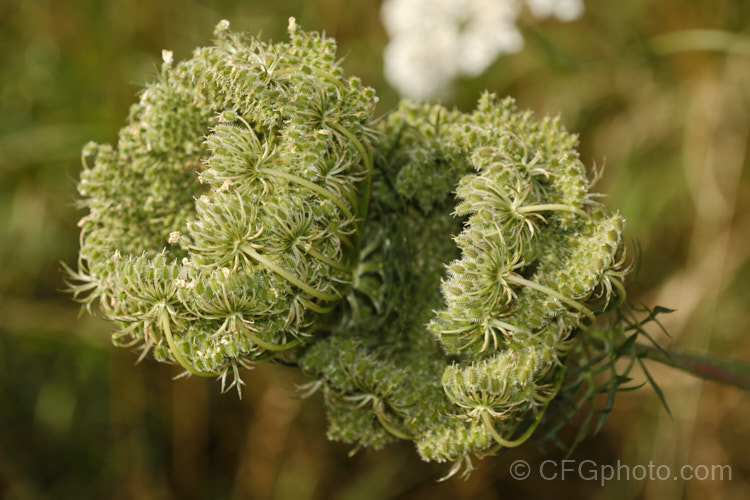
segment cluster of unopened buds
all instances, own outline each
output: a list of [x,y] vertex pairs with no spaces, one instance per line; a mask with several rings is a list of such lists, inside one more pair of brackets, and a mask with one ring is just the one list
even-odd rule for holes
[[413,439],[423,459],[468,464],[470,459],[524,443],[541,426],[552,430],[571,413],[565,408],[589,397],[593,358],[610,353],[618,328],[602,320],[625,299],[624,219],[598,203],[576,149],[576,139],[553,118],[538,119],[487,93],[471,113],[405,101],[380,120],[373,120],[376,94],[356,78],[345,78],[337,61],[334,40],[300,30],[291,19],[288,42],[269,44],[230,31],[225,20],[217,26],[215,44],[195,51],[191,59],[176,63],[167,51],[158,79],[143,90],[114,146],[90,144],[83,149],[84,169],[79,183],[80,205],[87,212],[81,221],[81,250],[77,269],[68,269],[72,290],[86,308],[116,323],[115,344],[141,349],[141,356],[181,365],[186,373],[220,378],[224,387],[241,386],[241,370],[266,361],[296,366],[312,379],[304,393],[322,392],[329,416],[328,437],[364,446],[378,446],[395,439]]

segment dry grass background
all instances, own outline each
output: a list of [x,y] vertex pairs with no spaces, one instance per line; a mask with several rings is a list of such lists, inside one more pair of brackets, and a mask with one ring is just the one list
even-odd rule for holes
[[[211,380],[171,379],[179,370],[147,361],[134,367],[134,354],[109,346],[109,326],[87,317],[76,319],[77,307],[62,293],[58,261],[74,262],[77,249],[76,213],[73,207],[81,146],[89,140],[112,143],[140,84],[152,77],[162,48],[173,49],[177,58],[187,57],[193,47],[206,43],[217,20],[227,17],[234,27],[281,40],[290,14],[306,29],[322,30],[338,39],[346,69],[378,89],[383,111],[395,103],[397,95],[383,82],[381,51],[386,41],[375,1],[315,0],[244,1],[172,0],[150,3],[133,0],[4,0],[0,5],[0,263],[0,499],[114,498],[119,499],[459,499],[557,496],[591,498],[750,498],[750,398],[744,393],[649,364],[673,411],[671,419],[648,388],[620,395],[605,429],[581,444],[571,458],[606,463],[685,465],[730,464],[733,468],[732,481],[612,481],[603,486],[579,479],[514,481],[507,472],[512,459],[526,458],[534,467],[546,459],[562,459],[561,452],[527,446],[503,458],[483,460],[469,481],[435,482],[445,468],[420,462],[411,446],[399,443],[380,451],[361,451],[349,459],[349,447],[326,441],[321,401],[290,399],[289,390],[302,379],[283,367],[263,366],[246,375],[247,389],[241,402],[233,393],[222,395]],[[672,348],[750,360],[750,185],[747,148],[750,131],[750,4],[728,0],[640,0],[628,2],[587,2],[584,18],[569,24],[523,18],[524,51],[501,59],[482,77],[457,83],[454,105],[469,110],[483,88],[515,96],[522,107],[562,116],[569,129],[580,132],[582,157],[588,165],[607,165],[599,188],[629,221],[628,232],[643,248],[636,299],[677,309],[663,321],[672,336],[658,339]]]

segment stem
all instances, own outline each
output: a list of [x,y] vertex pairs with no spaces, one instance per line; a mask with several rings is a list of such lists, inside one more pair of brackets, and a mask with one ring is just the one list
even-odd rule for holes
[[627,292],[621,281],[615,278],[611,280],[611,282],[617,290],[618,299],[616,304],[611,309],[618,309],[625,301],[627,297]]
[[299,339],[296,338],[289,342],[282,344],[275,344],[267,342],[251,332],[251,331],[242,324],[243,330],[242,334],[250,339],[254,343],[265,350],[270,351],[277,352],[284,351],[290,349],[294,347],[300,343]]
[[531,435],[538,425],[541,419],[538,417],[536,421],[517,439],[509,441],[500,436],[495,427],[488,412],[482,412],[482,421],[485,427],[499,445],[503,447],[510,448],[516,447],[524,443]]
[[372,170],[372,162],[370,157],[368,153],[360,141],[356,137],[353,133],[336,122],[330,123],[326,122],[326,125],[334,129],[345,136],[352,142],[360,154],[363,163],[368,173]]
[[[363,183],[363,187],[359,199],[358,209],[357,231],[354,236],[357,250],[359,249],[361,244],[361,239],[364,232],[364,228],[368,213],[369,207],[371,188],[371,181],[372,173],[371,168],[367,170],[367,175]],[[359,259],[359,254],[357,253],[357,259]]]
[[182,355],[179,351],[173,338],[171,331],[169,316],[166,308],[163,308],[160,314],[159,319],[160,326],[166,339],[171,353],[177,362],[190,373],[204,377],[212,377],[217,375],[213,373],[200,371],[191,365]]
[[339,231],[335,233],[335,236],[346,246],[351,249],[354,249],[353,244],[349,238],[345,235]]
[[448,330],[446,329],[440,330],[440,334],[456,334],[465,332],[479,327],[482,325],[479,323],[472,323],[467,325],[460,327]]
[[529,439],[542,420],[551,400],[557,395],[562,384],[564,377],[565,370],[562,369],[555,384],[554,392],[553,390],[548,397],[548,400],[534,422],[526,430],[521,436],[513,440],[507,440],[499,435],[489,414],[485,410],[482,414],[482,421],[485,427],[490,433],[497,443],[502,447],[510,448],[519,446]]
[[522,207],[517,210],[518,213],[527,213],[537,211],[565,211],[574,213],[590,220],[590,215],[583,210],[579,208],[567,205],[559,204],[540,204],[538,205],[530,205]]
[[312,66],[310,68],[315,75],[333,84],[342,89],[344,88],[342,83],[339,78],[336,77],[330,73],[319,68]]
[[541,292],[556,298],[587,316],[593,323],[596,319],[592,311],[578,302],[565,296],[557,291],[532,281],[527,280],[519,276],[511,274],[505,278],[505,280],[512,283],[525,286]]
[[268,169],[258,169],[258,172],[283,178],[307,188],[319,194],[332,201],[344,213],[347,218],[352,218],[353,216],[351,212],[342,199],[332,192],[306,179],[283,171]]
[[383,410],[376,410],[375,412],[380,423],[387,431],[396,437],[400,439],[407,440],[411,440],[414,438],[396,429],[388,423]]
[[742,56],[750,57],[750,40],[741,34],[727,31],[694,29],[696,30],[683,30],[654,37],[649,40],[649,44],[659,55],[665,55],[688,51],[713,51],[731,53]]
[[[330,73],[313,66],[308,66],[312,73],[324,80],[335,85],[341,89],[343,89],[343,83],[336,77]],[[281,76],[286,77],[292,75],[297,71],[301,71],[302,67],[300,66],[293,66],[291,67],[285,68],[272,72],[273,76]]]
[[306,243],[300,247],[308,254],[312,256],[318,260],[326,264],[335,269],[346,272],[350,272],[350,268],[344,264],[336,261],[327,257],[321,252],[308,243]]
[[323,314],[327,313],[333,310],[336,306],[322,306],[317,304],[310,300],[304,300],[304,306],[318,313]]
[[336,122],[331,123],[327,123],[327,125],[343,135],[352,142],[359,153],[366,172],[366,177],[362,182],[362,187],[357,208],[358,215],[357,226],[357,231],[355,235],[355,247],[358,251],[361,241],[361,237],[364,231],[364,225],[367,218],[371,188],[371,181],[373,165],[370,153],[352,132],[348,130]]
[[243,245],[240,249],[252,258],[265,266],[302,290],[311,295],[324,301],[331,301],[336,300],[340,297],[336,294],[327,293],[317,290],[282,268],[272,261],[258,253],[250,245]]
[[488,321],[488,325],[493,326],[500,329],[504,329],[511,332],[519,334],[534,335],[530,331],[520,328],[516,326],[494,318]]
[[636,355],[643,359],[649,359],[683,371],[702,379],[716,382],[750,391],[750,364],[739,360],[716,358],[697,354],[671,351],[667,351],[667,354],[656,348],[642,344],[635,343]]

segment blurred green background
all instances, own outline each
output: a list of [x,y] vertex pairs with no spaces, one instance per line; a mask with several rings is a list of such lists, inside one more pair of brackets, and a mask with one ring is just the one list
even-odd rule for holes
[[[562,460],[563,452],[526,446],[504,457],[481,460],[470,479],[436,483],[446,467],[421,462],[409,444],[396,444],[379,451],[361,450],[350,458],[348,446],[327,442],[320,395],[301,401],[288,397],[291,389],[303,380],[291,370],[267,365],[244,375],[248,387],[241,401],[234,392],[222,395],[213,380],[172,379],[181,370],[147,361],[135,366],[136,354],[110,346],[108,325],[86,316],[77,319],[78,306],[64,293],[59,261],[75,263],[78,241],[75,183],[80,169],[80,149],[88,140],[113,143],[140,86],[154,76],[163,49],[173,50],[177,59],[188,57],[194,47],[208,44],[215,23],[226,17],[235,28],[283,40],[289,15],[303,27],[337,37],[345,68],[378,90],[382,113],[394,105],[398,97],[382,78],[382,47],[388,42],[379,19],[380,2],[344,0],[211,1],[61,0],[1,0],[0,5],[0,263],[0,499],[114,498],[119,499],[409,499],[529,497],[642,498],[750,498],[750,396],[649,364],[673,411],[671,419],[648,388],[620,395],[605,429],[582,443],[571,458],[581,461],[669,466],[731,464],[732,481],[611,481],[604,486],[582,479],[513,481],[508,464],[521,457],[536,467],[545,459]],[[483,77],[458,82],[451,104],[468,111],[484,88],[515,97],[520,106],[544,114],[560,114],[566,126],[580,134],[582,158],[588,166],[607,166],[599,186],[609,207],[619,208],[628,221],[628,235],[642,246],[640,284],[633,299],[678,309],[663,320],[671,335],[657,338],[673,348],[750,360],[750,181],[748,149],[750,130],[750,2],[727,0],[634,0],[626,2],[587,2],[584,16],[571,24],[522,16],[519,25],[526,39],[523,52],[500,58]]]

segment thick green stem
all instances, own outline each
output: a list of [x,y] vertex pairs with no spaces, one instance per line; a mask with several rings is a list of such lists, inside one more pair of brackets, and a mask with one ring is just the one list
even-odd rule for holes
[[404,433],[400,431],[394,427],[388,422],[383,410],[376,410],[375,412],[378,419],[381,425],[390,433],[394,436],[400,439],[407,440],[412,440],[413,437]]
[[310,295],[324,301],[332,301],[340,299],[339,295],[330,293],[326,293],[318,290],[296,277],[271,260],[255,251],[250,245],[243,245],[241,248],[246,254],[269,269]]
[[258,172],[282,178],[290,181],[307,188],[319,194],[332,201],[344,214],[348,218],[352,218],[353,216],[351,212],[342,199],[334,193],[308,180],[290,173],[278,170],[266,169],[258,169]]
[[514,325],[505,322],[497,319],[493,318],[487,321],[488,325],[495,327],[502,330],[506,330],[518,334],[532,335],[532,332]]
[[584,218],[589,219],[592,217],[583,210],[579,208],[562,204],[540,204],[538,205],[530,205],[522,207],[517,210],[518,213],[527,213],[541,211],[562,211],[574,213]]
[[620,280],[615,278],[611,280],[612,285],[616,288],[617,292],[617,302],[610,309],[618,309],[625,301],[627,297],[627,292],[625,288]]
[[350,131],[337,122],[330,123],[326,122],[326,124],[349,139],[358,151],[359,152],[368,175],[372,169],[372,161],[370,156],[364,146],[351,131]]
[[557,376],[557,380],[553,390],[546,398],[546,403],[532,424],[518,438],[510,440],[500,436],[490,415],[487,411],[482,413],[482,421],[485,427],[490,433],[495,440],[501,447],[510,448],[519,446],[529,439],[541,422],[550,402],[558,393],[565,375],[565,371],[563,368]]
[[265,350],[275,352],[279,352],[287,350],[297,346],[300,342],[300,340],[296,338],[289,342],[282,344],[273,344],[262,339],[253,333],[246,327],[242,324],[242,334],[248,338],[254,343]]
[[320,314],[325,314],[333,310],[336,306],[334,305],[322,306],[310,300],[305,300],[304,305],[311,310]]
[[593,323],[596,319],[592,311],[578,302],[550,288],[535,282],[527,280],[517,275],[512,274],[504,278],[506,281],[512,283],[530,288],[546,294],[550,296],[558,299],[571,307],[587,316]]
[[637,355],[643,359],[649,359],[689,373],[694,376],[704,379],[740,388],[746,391],[750,391],[750,363],[732,359],[721,359],[697,354],[671,351],[664,351],[647,345],[636,343],[635,346]]
[[[360,189],[359,202],[357,206],[357,230],[355,236],[355,244],[354,248],[358,251],[360,244],[369,207],[373,161],[370,152],[354,134],[338,123],[334,122],[332,123],[327,123],[328,126],[345,136],[355,147],[359,153],[366,172],[365,177],[361,184]],[[354,256],[358,261],[358,255]]]
[[333,268],[341,271],[350,272],[350,267],[342,263],[329,258],[321,252],[308,243],[303,244],[305,245],[300,245],[303,250],[309,255],[326,264]]
[[485,427],[499,445],[506,448],[511,448],[516,447],[524,443],[531,435],[538,425],[541,419],[538,417],[536,421],[518,438],[514,440],[507,440],[499,435],[495,427],[491,417],[486,411],[482,415],[482,420]]
[[171,332],[169,315],[165,307],[163,308],[160,314],[159,319],[160,326],[166,339],[171,353],[177,362],[190,373],[204,377],[211,377],[216,376],[216,374],[199,370],[191,365],[183,356],[179,351],[177,347]]
[[659,55],[666,55],[689,51],[712,51],[729,53],[741,56],[750,57],[750,40],[745,34],[718,30],[694,29],[696,30],[683,30],[654,37],[649,40],[649,44]]

